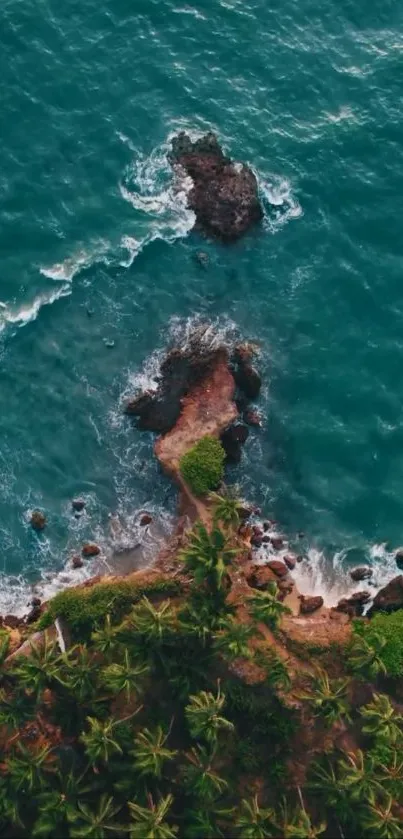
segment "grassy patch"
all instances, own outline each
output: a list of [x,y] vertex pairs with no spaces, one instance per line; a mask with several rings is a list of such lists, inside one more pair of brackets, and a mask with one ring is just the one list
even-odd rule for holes
[[391,614],[379,613],[372,618],[370,622],[356,621],[354,624],[354,630],[357,634],[361,635],[370,646],[375,637],[379,636],[387,642],[379,654],[386,668],[388,675],[392,677],[399,677],[403,675],[403,610],[399,610]]
[[164,594],[173,596],[182,592],[182,584],[178,581],[168,581],[164,579],[156,580],[144,585],[140,585],[133,582],[123,580],[116,583],[100,583],[88,588],[72,589],[67,589],[56,595],[50,603],[47,611],[38,622],[37,628],[42,629],[46,628],[58,617],[63,617],[67,622],[72,633],[73,640],[88,640],[93,630],[104,622],[106,615],[110,615],[113,622],[118,622],[130,611],[132,607],[143,595]]
[[198,496],[202,496],[217,488],[223,477],[224,469],[225,452],[220,441],[214,437],[206,436],[197,443],[181,458],[180,465],[181,474],[193,493]]

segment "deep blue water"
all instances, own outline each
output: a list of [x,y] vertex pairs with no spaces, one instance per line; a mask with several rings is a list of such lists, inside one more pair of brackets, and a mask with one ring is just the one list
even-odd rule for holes
[[[61,570],[70,554],[87,536],[100,539],[108,557],[114,547],[107,516],[120,514],[125,545],[137,541],[136,515],[140,509],[174,510],[174,493],[152,458],[152,439],[133,430],[121,416],[122,399],[153,364],[149,357],[193,317],[207,318],[261,344],[265,388],[260,404],[265,417],[264,429],[249,438],[242,467],[231,474],[290,534],[303,529],[317,568],[316,584],[344,560],[373,557],[381,578],[394,572],[393,558],[378,545],[403,543],[403,139],[401,123],[403,70],[403,5],[395,0],[370,5],[359,0],[206,0],[188,5],[179,0],[104,0],[74,0],[67,4],[34,0],[4,0],[0,11],[1,128],[0,219],[0,393],[0,522],[2,609],[26,598],[24,581]],[[264,226],[228,250],[189,233],[192,222],[183,194],[177,194],[165,156],[169,136],[182,127],[197,132],[213,128],[231,156],[249,162],[256,171],[266,212]],[[50,521],[44,535],[36,536],[26,521],[32,507],[44,508]],[[79,493],[88,499],[87,515],[77,522],[71,514],[70,499]],[[203,271],[193,257],[200,247],[210,255],[210,269]]]

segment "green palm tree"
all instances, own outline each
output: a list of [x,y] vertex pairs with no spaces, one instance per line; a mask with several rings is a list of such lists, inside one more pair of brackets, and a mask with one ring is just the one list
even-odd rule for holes
[[374,804],[380,786],[374,774],[374,767],[372,759],[364,754],[360,749],[355,753],[348,753],[345,760],[339,760],[339,774],[352,802],[365,801]]
[[97,694],[98,690],[98,684],[97,675],[98,669],[95,661],[90,652],[87,648],[78,645],[73,647],[66,653],[60,656],[61,665],[59,673],[55,677],[59,683],[71,693],[79,704],[91,702]]
[[363,727],[363,732],[384,740],[390,744],[394,744],[401,740],[403,723],[403,717],[396,712],[387,696],[383,694],[376,694],[375,692],[372,702],[361,708],[361,713],[366,723]]
[[344,719],[350,722],[349,705],[346,696],[348,684],[348,680],[338,679],[331,681],[325,670],[317,669],[316,673],[311,679],[312,692],[300,694],[300,698],[306,700],[316,717],[322,717],[328,726],[332,726],[337,721]]
[[311,819],[303,804],[295,809],[292,813],[288,813],[288,808],[287,801],[284,799],[281,809],[281,817],[279,825],[283,839],[315,839],[325,832],[327,825],[325,821],[316,826],[312,824]]
[[269,808],[263,808],[259,806],[258,796],[256,794],[253,798],[242,800],[235,822],[240,839],[268,839],[279,835],[274,811]]
[[228,833],[223,833],[222,827],[227,825],[229,819],[233,814],[233,808],[229,809],[225,809],[219,806],[216,802],[212,801],[207,808],[186,810],[184,814],[184,836],[188,839],[200,839],[201,836],[204,839],[219,839]]
[[57,676],[59,671],[60,656],[57,652],[56,643],[49,641],[47,634],[45,632],[43,644],[31,644],[29,654],[17,656],[14,660],[12,671],[20,686],[39,700],[44,690],[49,687]]
[[11,694],[6,693],[4,690],[0,690],[0,726],[4,726],[10,730],[20,729],[26,722],[33,719],[35,715],[35,704],[34,700],[18,690]]
[[324,764],[316,762],[312,765],[311,776],[308,786],[318,792],[325,803],[328,810],[333,811],[341,820],[354,823],[357,809],[353,804],[347,790],[344,780],[340,774],[339,769],[339,764],[335,765],[328,761]]
[[225,731],[229,732],[234,730],[234,724],[227,719],[222,714],[225,703],[225,695],[220,693],[220,684],[218,683],[217,693],[216,697],[212,692],[202,691],[189,697],[189,703],[185,708],[185,714],[191,735],[195,739],[204,738],[209,744],[215,744],[219,733]]
[[403,835],[403,824],[399,814],[394,812],[394,802],[391,796],[387,796],[385,800],[383,800],[379,803],[369,805],[362,821],[362,825],[371,835],[380,839],[400,839]]
[[93,632],[91,636],[91,640],[93,645],[96,650],[106,657],[107,657],[116,649],[119,627],[112,626],[110,615],[107,615],[105,620],[104,627]]
[[401,759],[397,750],[393,749],[389,760],[385,763],[378,764],[375,769],[375,776],[380,786],[397,799],[400,796],[403,789],[403,759]]
[[371,638],[371,643],[367,642],[365,638],[360,635],[355,636],[349,650],[348,661],[351,667],[354,672],[363,673],[370,679],[375,679],[378,675],[382,675],[386,674],[387,670],[382,657],[382,651],[387,643],[385,638],[375,632]]
[[40,794],[37,799],[39,815],[32,829],[32,836],[47,839],[52,839],[56,836],[69,836],[68,825],[75,815],[77,799],[90,791],[91,787],[82,784],[84,775],[76,776],[71,772],[66,775],[60,771],[57,774],[57,789],[49,790]]
[[81,739],[85,746],[86,752],[91,762],[95,764],[102,762],[107,764],[112,756],[118,754],[123,754],[123,750],[116,737],[116,728],[120,721],[110,719],[103,721],[91,717],[87,717],[87,721],[89,725],[89,730],[81,735]]
[[211,591],[215,592],[220,590],[228,579],[228,573],[227,569],[233,558],[238,554],[238,549],[229,547],[225,534],[216,526],[209,532],[200,521],[195,526],[190,536],[187,546],[179,555],[188,570],[192,572],[196,584],[207,583]]
[[273,628],[277,626],[281,617],[285,614],[290,614],[291,610],[282,603],[278,598],[278,588],[277,583],[271,582],[266,591],[261,592],[257,591],[246,601],[249,607],[252,615],[255,620],[263,622]]
[[221,625],[222,629],[217,633],[214,634],[214,647],[217,652],[221,653],[227,658],[231,660],[239,657],[246,658],[251,658],[252,654],[249,644],[250,640],[256,636],[256,630],[251,624],[245,623],[240,623],[233,615],[222,620]]
[[102,681],[105,686],[112,694],[116,695],[124,692],[128,702],[132,695],[138,695],[142,689],[142,682],[144,678],[149,672],[149,666],[145,664],[139,665],[132,663],[127,648],[125,650],[122,664],[115,662],[104,668],[101,675]]
[[188,763],[183,767],[182,772],[184,784],[186,789],[203,802],[211,802],[226,791],[228,785],[226,780],[219,776],[215,770],[213,765],[215,753],[208,750],[201,746],[197,746],[190,751],[186,756]]
[[143,807],[134,802],[128,802],[132,823],[129,834],[131,839],[174,839],[178,831],[177,825],[169,825],[165,820],[172,805],[173,801],[173,796],[169,793],[165,798],[161,798],[159,802],[155,804],[150,794],[148,797],[148,807]]
[[115,822],[115,817],[121,809],[121,805],[116,805],[113,799],[106,794],[102,794],[99,799],[95,810],[85,803],[78,802],[74,811],[68,813],[68,819],[70,824],[69,835],[73,839],[104,839],[111,833],[122,833],[124,828]]
[[0,630],[0,666],[3,664],[7,656],[9,649],[10,636],[9,636],[8,632],[4,632]]
[[238,499],[235,489],[228,487],[224,495],[212,492],[208,495],[213,505],[214,511],[214,523],[217,525],[221,523],[225,528],[237,528],[240,522],[239,511],[242,505]]
[[175,611],[172,606],[169,599],[162,602],[159,606],[154,606],[145,595],[141,600],[133,609],[128,621],[129,628],[131,628],[143,638],[147,645],[156,646],[161,645],[164,641],[177,631],[177,619]]
[[52,751],[50,747],[45,746],[37,750],[29,750],[23,743],[17,742],[17,754],[9,757],[5,762],[5,767],[14,791],[31,794],[40,790],[46,785],[46,774],[50,772],[54,771],[54,763]]
[[161,777],[163,767],[166,762],[174,759],[177,753],[176,751],[168,749],[165,745],[169,736],[170,732],[164,734],[163,727],[159,726],[153,730],[145,729],[137,734],[134,741],[135,745],[135,750],[131,752],[136,770],[142,775],[157,778]]

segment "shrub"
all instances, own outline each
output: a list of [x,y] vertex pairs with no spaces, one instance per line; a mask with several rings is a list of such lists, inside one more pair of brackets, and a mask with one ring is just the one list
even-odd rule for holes
[[197,443],[181,458],[180,465],[181,474],[193,493],[198,496],[202,496],[217,488],[223,477],[225,453],[223,448],[219,440],[210,436],[206,436]]
[[355,632],[363,637],[369,646],[376,641],[377,636],[383,638],[386,642],[379,655],[385,666],[388,675],[392,677],[399,677],[403,675],[403,609],[390,614],[382,613],[378,613],[368,622],[357,621],[354,626]]
[[72,634],[73,640],[80,641],[89,640],[92,632],[96,627],[104,623],[106,615],[110,615],[113,622],[119,622],[125,615],[129,613],[133,605],[145,594],[175,594],[180,592],[182,587],[178,581],[157,580],[144,585],[139,585],[134,582],[122,580],[116,583],[100,583],[88,588],[72,589],[67,589],[59,593],[51,600],[47,611],[39,621],[38,628],[43,629],[49,626],[58,617],[63,617],[67,622]]

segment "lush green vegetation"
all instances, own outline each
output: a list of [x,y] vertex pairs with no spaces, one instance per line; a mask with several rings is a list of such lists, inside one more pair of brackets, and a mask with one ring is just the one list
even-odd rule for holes
[[225,453],[220,441],[214,437],[206,436],[197,443],[181,458],[180,465],[181,474],[193,493],[197,496],[203,496],[217,488],[223,478]]
[[375,656],[379,663],[377,667],[392,677],[403,677],[403,609],[390,614],[378,613],[368,622],[359,621],[355,622],[356,644],[359,648],[366,650],[368,658]]
[[65,618],[74,639],[84,641],[89,639],[92,631],[102,624],[107,614],[115,622],[119,621],[144,594],[164,594],[172,596],[181,592],[181,585],[179,581],[173,580],[158,579],[144,586],[140,586],[133,582],[124,580],[114,583],[102,583],[86,588],[77,588],[67,589],[58,593],[49,604],[49,609],[40,620],[37,628],[44,629],[52,624],[57,617]]
[[[221,836],[230,839],[332,839],[353,839],[364,834],[369,839],[403,837],[403,718],[396,703],[377,684],[385,675],[375,666],[373,680],[376,690],[362,690],[363,669],[375,665],[356,648],[345,674],[342,656],[334,657],[329,671],[312,667],[312,660],[290,661],[273,639],[284,609],[274,585],[265,592],[252,591],[238,606],[229,597],[239,574],[235,533],[225,500],[214,498],[216,512],[211,530],[197,524],[182,552],[180,568],[192,579],[190,586],[158,579],[144,589],[125,583],[62,593],[52,602],[45,623],[60,614],[82,639],[62,655],[49,636],[29,654],[7,659],[7,638],[0,636],[0,818],[0,835],[6,839],[67,838],[202,839]],[[355,683],[362,689],[357,699],[352,688]]]

